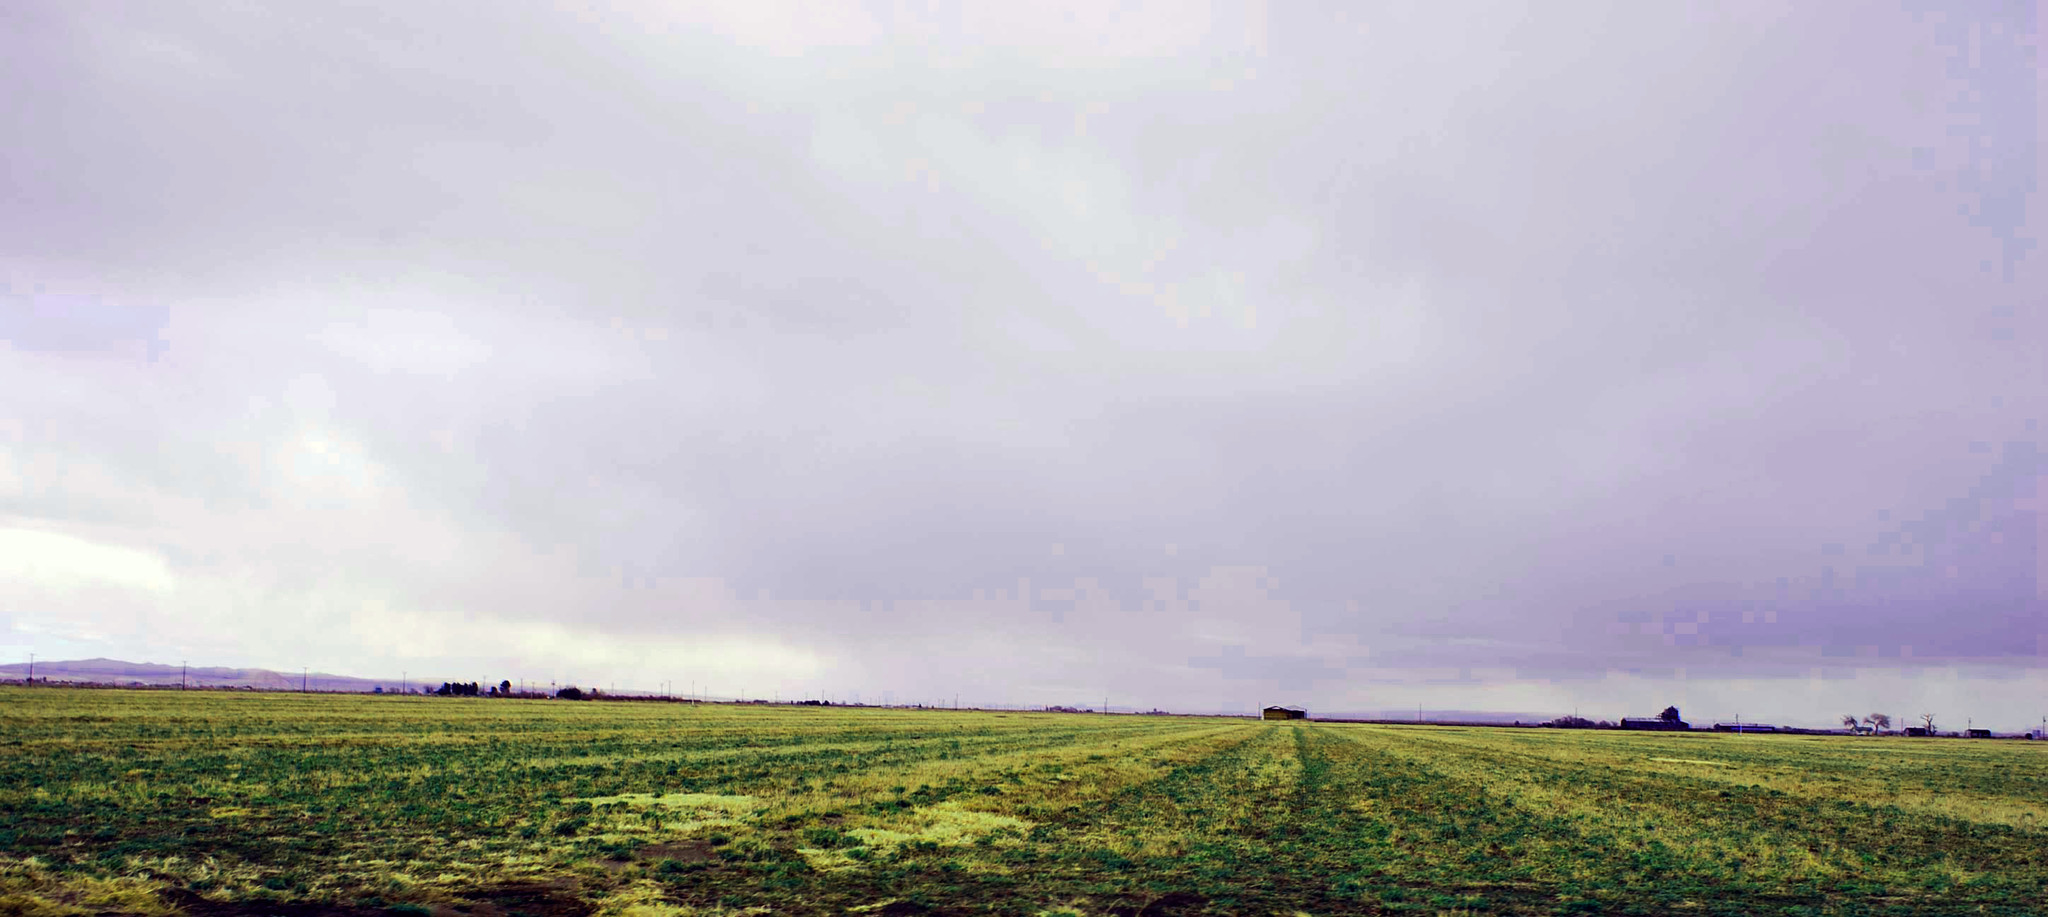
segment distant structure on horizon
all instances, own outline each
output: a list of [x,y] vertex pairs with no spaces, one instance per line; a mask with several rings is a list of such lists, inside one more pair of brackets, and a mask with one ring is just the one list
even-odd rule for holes
[[1269,706],[1264,708],[1262,715],[1262,720],[1295,720],[1308,718],[1306,709],[1281,706]]
[[1675,706],[1668,706],[1655,717],[1623,717],[1619,724],[1621,729],[1630,730],[1684,731],[1690,730],[1690,725],[1683,721],[1679,709]]

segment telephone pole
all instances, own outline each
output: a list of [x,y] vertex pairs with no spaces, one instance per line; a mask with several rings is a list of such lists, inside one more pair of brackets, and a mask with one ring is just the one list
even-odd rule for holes
[[185,690],[186,686],[187,661],[181,659],[181,682],[180,686],[181,690]]
[[307,693],[307,684],[309,676],[309,667],[302,667],[302,693]]
[[27,681],[32,684],[34,680],[34,669],[35,653],[29,653],[29,664]]

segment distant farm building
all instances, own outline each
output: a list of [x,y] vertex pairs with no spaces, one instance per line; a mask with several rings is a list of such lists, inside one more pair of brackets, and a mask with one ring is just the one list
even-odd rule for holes
[[1690,730],[1689,724],[1679,720],[1668,720],[1660,717],[1642,718],[1623,717],[1620,724],[1621,728],[1627,730],[1648,730],[1681,731]]
[[1874,726],[1867,724],[1860,724],[1851,728],[1855,735],[1874,735],[1876,731]]
[[1991,738],[1991,732],[1989,729],[1977,728],[1971,728],[1966,730],[1966,736],[1969,738]]
[[1926,737],[1930,735],[1929,730],[1925,727],[1909,727],[1904,728],[1904,735],[1911,737]]
[[1713,728],[1717,732],[1765,733],[1772,733],[1781,731],[1779,727],[1773,725],[1749,723],[1716,723]]
[[1305,709],[1281,706],[1267,706],[1262,713],[1262,720],[1298,720],[1308,718]]

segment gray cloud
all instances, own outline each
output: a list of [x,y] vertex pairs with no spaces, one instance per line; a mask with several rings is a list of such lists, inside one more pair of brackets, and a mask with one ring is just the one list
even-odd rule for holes
[[[688,669],[788,688],[943,693],[968,682],[994,700],[1078,702],[1107,688],[1134,704],[1410,704],[1424,689],[1512,709],[1620,695],[1611,673],[1754,692],[1752,679],[1853,671],[1907,696],[1930,665],[2039,679],[2046,615],[2038,423],[2048,389],[2028,199],[2038,168],[2037,91],[2020,48],[2030,11],[1871,10],[1867,16],[1574,4],[1525,15],[1453,16],[1426,6],[978,10],[924,18],[848,5],[822,16],[747,4],[570,12],[482,5],[330,11],[30,4],[6,14],[5,101],[0,274],[0,526],[43,560],[15,571],[0,644],[132,655],[209,648],[224,662],[364,671],[440,665],[652,683]],[[168,578],[76,584],[100,549],[144,551]]]

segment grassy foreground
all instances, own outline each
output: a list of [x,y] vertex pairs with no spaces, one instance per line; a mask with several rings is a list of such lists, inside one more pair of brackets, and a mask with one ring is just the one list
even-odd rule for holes
[[1251,722],[1223,719],[430,698],[0,688],[0,917],[90,914],[477,917],[679,917],[691,914],[1417,914],[2048,914],[2048,748],[2040,743],[1819,737],[1639,734]]

